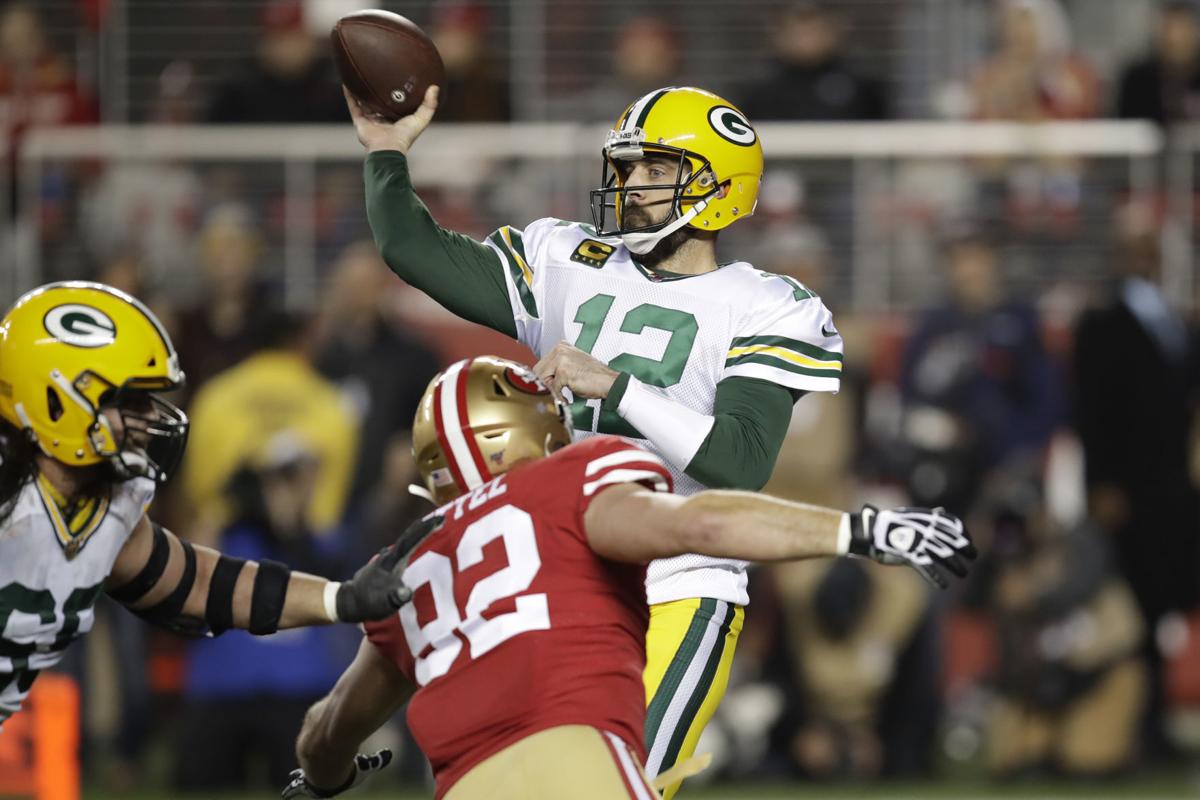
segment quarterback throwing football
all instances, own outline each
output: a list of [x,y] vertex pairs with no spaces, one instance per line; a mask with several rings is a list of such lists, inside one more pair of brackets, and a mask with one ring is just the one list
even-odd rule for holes
[[[669,467],[676,491],[687,496],[707,487],[759,490],[769,479],[789,424],[793,404],[806,392],[837,392],[842,369],[843,343],[822,300],[794,279],[762,271],[743,261],[718,264],[714,245],[720,231],[754,213],[764,164],[759,136],[743,114],[725,99],[695,87],[663,87],[637,99],[620,115],[602,147],[603,181],[591,194],[593,225],[546,217],[521,228],[503,226],[481,243],[438,226],[413,190],[408,171],[409,150],[435,114],[438,87],[431,87],[418,111],[391,124],[376,120],[347,91],[347,99],[360,141],[369,151],[364,168],[368,216],[376,242],[389,268],[453,312],[518,339],[540,358],[534,370],[552,388],[571,396],[571,425],[584,435],[610,433],[642,441]],[[748,595],[744,561],[687,553],[650,564],[646,589],[651,609],[646,670],[648,771],[653,776],[691,754],[724,693]]]
[[412,601],[387,621],[369,624],[357,658],[328,696],[309,710],[297,747],[301,765],[283,797],[333,797],[388,763],[389,753],[355,754],[359,744],[410,698],[408,725],[433,766],[437,797],[447,800],[647,800],[658,796],[641,767],[646,755],[643,674],[646,662],[645,562],[692,553],[739,560],[780,561],[850,553],[892,564],[908,564],[930,577],[963,572],[974,551],[960,521],[939,510],[865,508],[857,515],[738,491],[705,490],[687,497],[672,494],[673,472],[656,454],[615,436],[590,437],[571,445],[568,410],[531,372],[513,362],[483,357],[456,363],[434,379],[421,401],[413,429],[414,450],[421,479],[440,508],[431,518],[444,520],[440,528],[405,550],[405,583],[413,590]]

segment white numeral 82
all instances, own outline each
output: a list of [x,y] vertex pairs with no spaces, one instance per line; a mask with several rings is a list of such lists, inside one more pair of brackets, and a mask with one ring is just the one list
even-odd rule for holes
[[550,629],[547,599],[543,592],[515,597],[515,610],[485,619],[482,614],[494,603],[528,589],[541,567],[533,521],[528,513],[511,505],[505,505],[480,518],[467,527],[456,549],[455,559],[459,573],[482,562],[484,546],[499,538],[503,539],[508,565],[475,583],[468,597],[464,615],[460,613],[454,598],[454,568],[449,558],[436,552],[427,552],[411,563],[405,571],[405,583],[415,592],[427,583],[431,588],[436,616],[423,626],[419,624],[414,604],[408,603],[400,610],[400,618],[408,646],[415,660],[415,678],[420,686],[447,673],[462,650],[461,634],[469,642],[471,658],[478,658],[510,638],[528,631]]

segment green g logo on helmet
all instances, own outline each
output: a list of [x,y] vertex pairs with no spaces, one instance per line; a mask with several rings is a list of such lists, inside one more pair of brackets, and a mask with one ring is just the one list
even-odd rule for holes
[[[155,393],[179,388],[185,380],[172,342],[156,316],[137,299],[104,284],[80,281],[45,284],[22,295],[0,320],[0,419],[29,436],[42,453],[71,468],[109,463],[116,478],[146,477],[161,482],[171,475],[182,454],[188,427],[186,415]],[[123,425],[113,426],[107,408],[120,416]],[[136,438],[127,434],[135,427],[141,433]]]
[[116,335],[116,326],[112,319],[99,309],[92,306],[75,303],[68,303],[53,307],[46,314],[43,320],[43,324],[47,332],[57,340],[71,346],[89,348],[101,347],[114,343]]
[[[664,87],[638,98],[621,114],[608,135],[602,151],[604,159],[601,186],[590,193],[593,221],[600,237],[617,236],[635,254],[647,253],[659,240],[684,226],[701,231],[715,232],[754,214],[763,170],[763,155],[760,139],[744,114],[722,97],[696,87]],[[627,189],[621,176],[633,161],[653,157],[676,164],[677,175],[673,188],[673,214],[661,222],[633,229],[622,221]]]
[[714,131],[723,138],[738,145],[747,146],[753,145],[757,139],[756,133],[747,120],[740,112],[729,106],[719,105],[713,107],[708,114],[708,120]]

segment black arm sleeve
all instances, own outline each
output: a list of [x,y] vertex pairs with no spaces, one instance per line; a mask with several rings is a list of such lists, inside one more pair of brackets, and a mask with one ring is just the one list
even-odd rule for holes
[[517,334],[501,264],[496,254],[484,245],[464,235],[440,227],[413,189],[405,155],[395,151],[380,151],[368,155],[364,165],[364,179],[368,219],[379,251],[391,270],[408,283],[421,290],[452,312],[464,319],[484,325],[514,338]]

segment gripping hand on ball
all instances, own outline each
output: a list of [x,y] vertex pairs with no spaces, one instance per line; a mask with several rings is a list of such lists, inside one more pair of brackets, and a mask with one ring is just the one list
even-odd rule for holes
[[891,565],[909,564],[934,585],[944,589],[950,584],[946,572],[961,578],[967,574],[969,561],[976,557],[976,551],[961,520],[941,508],[898,508],[881,510],[867,503],[859,513],[849,515],[850,530],[849,553]]
[[438,104],[439,86],[429,86],[421,104],[414,113],[392,122],[381,119],[364,106],[349,90],[343,87],[343,91],[360,143],[370,152],[385,150],[398,151],[406,155],[417,139],[431,122]]

